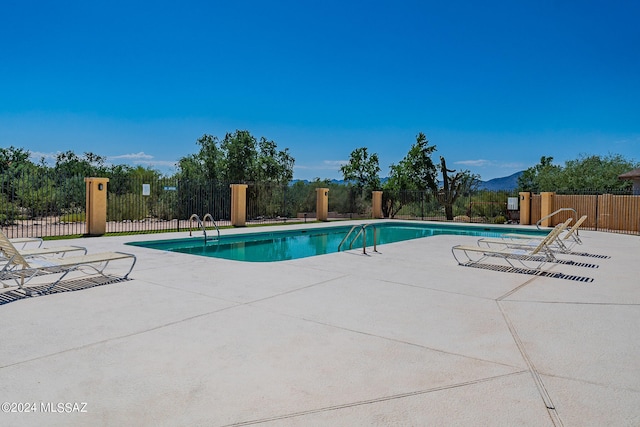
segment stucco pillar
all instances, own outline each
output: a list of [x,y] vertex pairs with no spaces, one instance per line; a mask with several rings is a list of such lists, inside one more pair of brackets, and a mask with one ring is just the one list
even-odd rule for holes
[[328,221],[328,194],[329,188],[317,188],[316,191],[317,195],[316,210],[316,219],[320,221]]
[[378,219],[383,218],[382,205],[382,198],[383,192],[381,191],[372,191],[372,218]]
[[104,235],[106,231],[107,197],[107,188],[108,178],[91,177],[85,178],[86,190],[86,227],[85,234],[93,236]]
[[231,222],[232,226],[238,227],[242,227],[246,225],[246,190],[249,185],[243,184],[230,184],[231,192]]
[[520,212],[519,216],[521,225],[530,225],[531,221],[531,192],[519,192],[520,202]]
[[[541,219],[554,212],[554,200],[555,192],[541,192]],[[539,224],[543,227],[548,227],[552,226],[553,218],[548,218],[544,220]]]

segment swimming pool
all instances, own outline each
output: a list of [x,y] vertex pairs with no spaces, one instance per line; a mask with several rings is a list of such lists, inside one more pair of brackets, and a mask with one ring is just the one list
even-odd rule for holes
[[[204,236],[180,239],[132,242],[126,244],[161,250],[240,261],[255,262],[274,262],[314,256],[337,252],[340,244],[354,225],[346,225],[326,227],[311,227],[278,231],[271,231],[226,235],[222,235],[219,240],[209,237],[205,243]],[[376,241],[377,245],[443,234],[489,237],[498,237],[506,233],[529,233],[533,235],[545,234],[549,231],[524,230],[520,228],[422,223],[411,223],[395,221],[374,222],[366,228],[367,246],[373,246],[373,230],[375,226]],[[362,248],[363,244],[361,236],[355,240],[349,239],[343,244],[341,250]]]

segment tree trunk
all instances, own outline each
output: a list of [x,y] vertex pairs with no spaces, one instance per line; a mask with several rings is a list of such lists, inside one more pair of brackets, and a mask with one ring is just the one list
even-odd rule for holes
[[440,158],[441,162],[441,168],[443,179],[443,193],[442,202],[445,208],[445,214],[447,220],[453,220],[453,211],[452,188],[450,188],[450,184],[449,179],[448,172],[453,172],[455,171],[448,170],[446,166],[445,158],[441,156]]
[[445,211],[446,219],[449,220],[453,220],[453,205],[448,203],[446,203],[445,206]]

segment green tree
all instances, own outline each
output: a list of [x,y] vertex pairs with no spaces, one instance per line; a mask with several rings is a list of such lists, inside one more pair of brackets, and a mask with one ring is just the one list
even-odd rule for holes
[[380,188],[380,181],[379,174],[380,170],[378,157],[377,153],[369,154],[366,147],[362,147],[356,149],[351,152],[349,162],[340,168],[345,181],[354,182],[356,187],[361,191],[372,191]]
[[105,176],[107,173],[104,164],[106,158],[91,152],[85,152],[81,158],[72,151],[67,151],[62,153],[57,153],[56,160],[53,170],[56,178],[58,192],[62,195],[57,199],[60,200],[59,207],[66,213],[72,212],[75,213],[84,210],[85,206],[85,192],[84,177]]
[[435,193],[437,190],[437,168],[430,156],[437,150],[435,145],[430,145],[424,133],[420,132],[416,137],[416,142],[412,145],[407,154],[398,164],[391,164],[389,177],[384,186],[384,190],[383,211],[385,216],[392,217],[404,206],[400,196],[401,192],[408,190],[419,190],[423,191],[429,189]]
[[227,133],[221,143],[221,148],[223,152],[223,168],[226,180],[230,182],[240,182],[255,181],[257,177],[257,159],[258,155],[256,138],[247,131],[236,130],[234,133]]
[[205,134],[197,140],[197,144],[201,147],[197,157],[201,166],[200,174],[207,179],[217,181],[223,179],[223,154],[221,149],[219,146],[219,141],[217,137],[207,134]]
[[0,148],[0,175],[12,171],[18,171],[23,169],[32,167],[33,163],[29,160],[30,152],[21,148],[17,148],[13,146],[6,148]]
[[382,208],[384,217],[392,218],[403,208],[403,200],[401,196],[401,193],[411,187],[411,184],[406,169],[401,161],[398,165],[391,164],[389,177],[383,186],[383,204]]
[[558,190],[564,189],[569,190],[598,190],[602,191],[611,190],[619,190],[626,189],[631,187],[631,181],[620,181],[617,176],[634,169],[640,167],[640,164],[625,159],[619,155],[611,155],[611,154],[603,157],[596,155],[587,156],[582,154],[578,159],[567,161],[560,175],[560,179],[556,186]]
[[426,189],[437,190],[437,168],[430,156],[436,151],[436,145],[430,145],[424,133],[420,132],[416,137],[416,141],[412,146],[407,154],[400,163],[404,171],[409,189],[426,190]]
[[[8,203],[13,203],[16,198],[16,190],[18,183],[23,177],[41,175],[36,172],[40,172],[41,168],[33,164],[29,159],[30,154],[28,150],[12,146],[8,148],[0,148],[0,193],[5,195],[4,200]],[[23,192],[26,191],[24,187],[36,188],[37,182],[26,181],[28,182],[19,182]],[[17,208],[12,207],[11,210],[17,212]]]
[[544,191],[553,191],[562,168],[561,167],[553,164],[553,157],[547,156],[542,156],[538,165],[526,169],[518,179],[518,185],[519,191],[537,192]]
[[193,154],[186,156],[179,159],[177,164],[178,170],[177,174],[178,178],[186,181],[196,181],[203,180],[206,174],[206,171],[198,155],[199,154]]
[[224,179],[223,163],[222,161],[223,155],[219,145],[219,141],[217,137],[207,134],[203,134],[195,143],[200,146],[198,153],[183,157],[178,160],[178,178],[192,182],[207,180],[213,180],[215,181]]
[[64,199],[66,195],[51,177],[53,174],[44,173],[37,176],[26,176],[22,179],[17,179],[12,186],[16,197],[16,201],[29,218],[52,215],[56,214],[60,204]]
[[626,159],[619,155],[609,155],[604,157],[597,155],[581,155],[578,159],[566,161],[564,167],[552,164],[553,157],[542,156],[539,164],[524,171],[518,180],[519,191],[539,192],[544,191],[584,191],[588,190],[597,191],[603,191],[625,189],[630,187],[631,183],[618,180],[618,175],[639,167],[640,163],[635,163]]
[[104,165],[106,158],[103,156],[97,155],[91,152],[85,152],[81,158],[72,151],[67,151],[62,153],[57,153],[54,169],[57,174],[62,177],[79,176],[87,177],[103,175],[106,171]]
[[108,186],[108,193],[120,195],[134,191],[132,186],[134,183],[131,178],[133,168],[128,165],[112,165],[107,168],[106,175],[109,179]]
[[247,130],[237,130],[233,133],[227,133],[222,141],[213,135],[205,134],[196,141],[200,148],[198,153],[183,157],[178,162],[179,178],[193,181],[202,180],[236,182],[264,181],[288,184],[293,177],[293,167],[295,162],[288,149],[278,150],[275,142],[262,137],[259,142]]
[[268,141],[265,137],[261,137],[259,144],[259,152],[257,162],[257,176],[260,181],[271,182],[275,182],[281,184],[288,184],[293,178],[293,167],[295,162],[288,149],[277,151],[277,144],[273,141]]

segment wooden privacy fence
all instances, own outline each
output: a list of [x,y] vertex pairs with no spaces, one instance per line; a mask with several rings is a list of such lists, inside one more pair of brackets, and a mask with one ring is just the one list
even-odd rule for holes
[[[640,234],[640,196],[634,195],[596,194],[582,195],[547,193],[551,198],[552,202],[548,208],[548,212],[543,211],[542,194],[520,193],[521,204],[528,200],[530,204],[531,219],[530,223],[535,224],[547,215],[561,208],[570,208],[576,210],[578,218],[587,214],[587,219],[583,224],[582,228],[603,231],[632,234]],[[550,218],[550,226],[554,226],[575,215],[570,211],[562,211]]]

